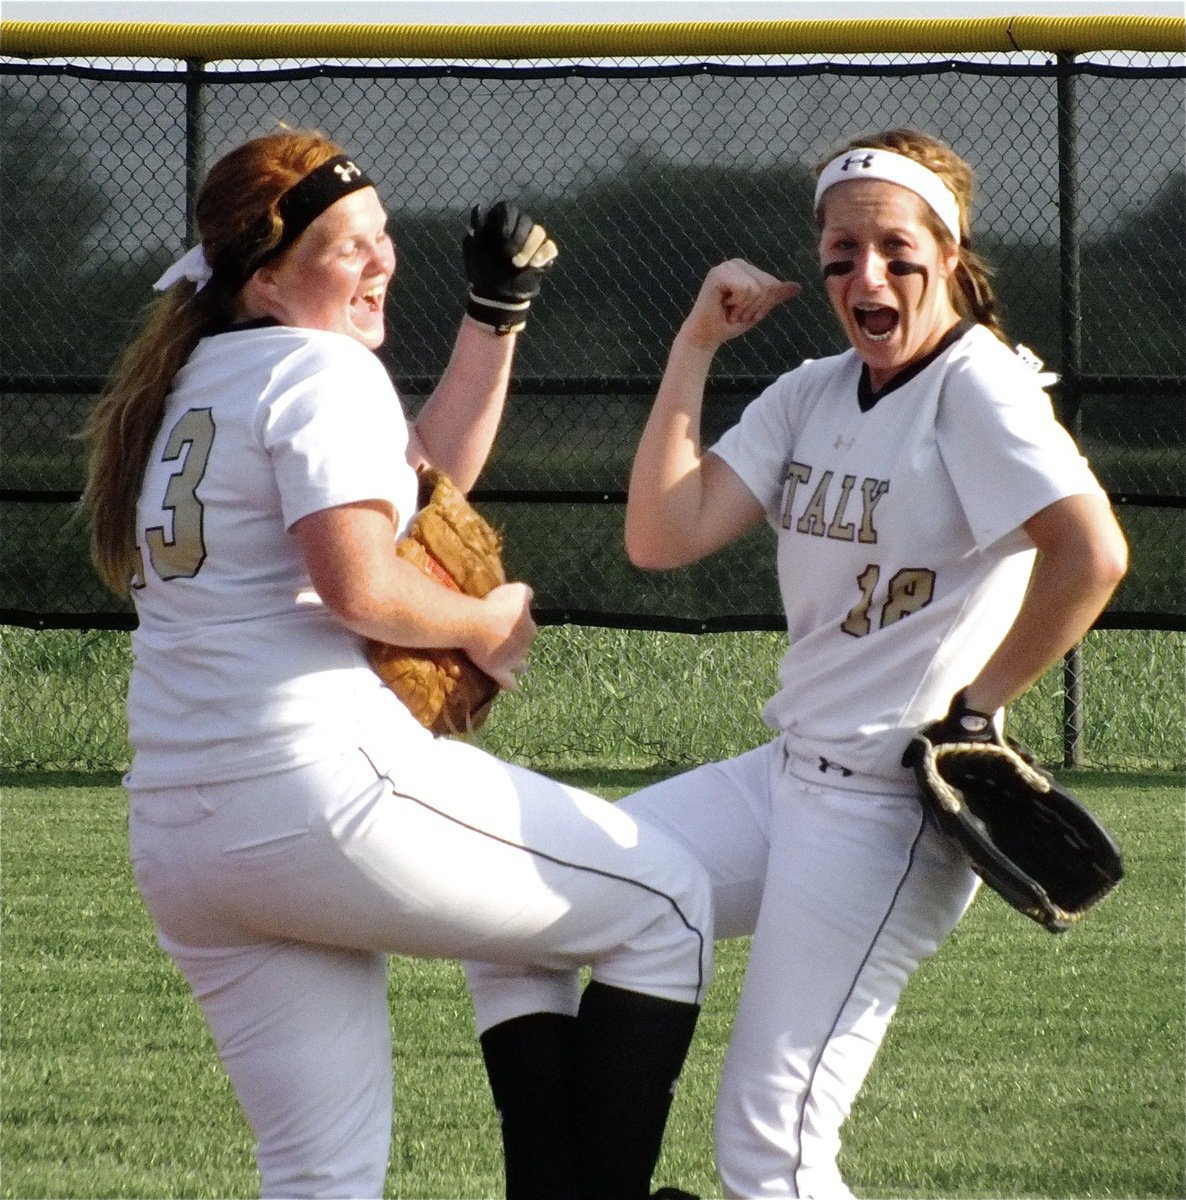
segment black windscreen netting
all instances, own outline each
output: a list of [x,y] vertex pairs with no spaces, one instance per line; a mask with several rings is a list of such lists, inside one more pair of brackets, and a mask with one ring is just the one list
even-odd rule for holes
[[187,244],[187,151],[200,170],[241,139],[283,124],[324,129],[367,165],[391,211],[400,259],[384,359],[412,412],[445,362],[463,305],[460,238],[470,205],[505,194],[521,201],[556,235],[562,255],[521,343],[505,428],[476,495],[505,534],[509,569],[533,582],[541,620],[683,628],[777,627],[780,607],[764,531],[695,569],[655,578],[630,568],[621,547],[622,500],[630,462],[672,335],[709,265],[737,254],[804,284],[802,297],[718,357],[710,390],[710,437],[736,418],[743,403],[780,372],[844,345],[820,288],[810,201],[815,163],[851,135],[906,123],[947,139],[978,169],[977,248],[992,264],[1007,329],[1064,376],[1055,398],[1115,499],[1133,547],[1133,567],[1107,615],[1114,624],[1186,625],[1186,471],[1181,448],[1186,427],[1186,177],[1183,172],[1183,67],[1169,57],[1114,52],[1070,65],[1037,56],[934,62],[915,58],[535,66],[326,64],[185,72],[100,64],[74,68],[5,64],[0,80],[3,142],[2,410],[0,609],[10,623],[125,625],[130,619],[90,574],[82,528],[70,521],[84,466],[76,432],[153,281]]

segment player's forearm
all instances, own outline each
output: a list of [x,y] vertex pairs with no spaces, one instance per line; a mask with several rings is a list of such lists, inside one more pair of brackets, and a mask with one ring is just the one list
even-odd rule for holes
[[453,647],[467,649],[472,645],[485,640],[481,601],[443,588],[438,584],[413,578],[405,573],[396,588],[388,588],[378,594],[365,607],[356,607],[345,622],[356,633],[379,640],[412,648]]
[[703,505],[701,419],[705,388],[715,350],[677,335],[652,409],[636,451],[630,479],[625,526],[626,549],[634,564],[654,569],[677,567],[695,559],[684,541]]
[[[1127,568],[1127,549],[1119,528],[1109,514],[1100,513],[1095,521],[1083,521],[1078,528],[1068,528],[1039,553],[1028,591],[1010,631],[965,693],[970,706],[982,712],[992,712],[1019,697],[1086,635],[1109,601]],[[1071,510],[1089,511],[1085,497],[1074,497],[1065,503]]]
[[313,581],[324,603],[347,628],[361,636],[408,648],[465,647],[482,639],[485,616],[481,601],[445,587],[393,554],[355,563],[348,573],[318,571]]
[[436,387],[415,421],[415,429],[430,462],[446,472],[462,492],[471,489],[487,460],[503,416],[518,334],[501,335],[467,317],[463,319],[449,362]]
[[331,609],[344,625],[359,636],[406,649],[454,649],[464,651],[473,662],[504,688],[514,688],[516,673],[521,670],[537,629],[530,611],[531,589],[520,583],[501,585],[481,599],[457,592],[422,574],[418,568],[401,559],[393,559],[390,571],[379,569],[359,585],[352,586],[347,597],[337,595]]
[[310,579],[322,602],[344,625],[357,635],[411,648],[454,647],[469,650],[472,645],[482,647],[495,639],[496,612],[483,601],[447,588],[395,553],[394,525],[388,507],[378,502],[362,502],[314,512],[292,526],[309,570]]

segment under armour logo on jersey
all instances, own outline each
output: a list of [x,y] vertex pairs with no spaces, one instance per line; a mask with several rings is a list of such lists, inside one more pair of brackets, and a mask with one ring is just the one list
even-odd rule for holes
[[845,450],[853,446],[855,438],[846,438],[839,434],[833,444],[833,449],[840,450]]
[[361,177],[362,171],[351,160],[343,164],[336,164],[333,169],[343,183],[349,183],[353,178]]
[[847,171],[852,167],[858,167],[862,169],[872,168],[875,157],[872,153],[867,153],[862,155],[849,155],[840,166],[840,170]]
[[826,774],[830,772],[835,772],[846,778],[852,775],[853,771],[841,764],[832,762],[823,756],[819,756],[819,771]]

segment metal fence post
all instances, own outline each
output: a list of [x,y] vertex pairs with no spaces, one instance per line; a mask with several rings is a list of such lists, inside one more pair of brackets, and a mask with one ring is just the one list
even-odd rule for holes
[[205,132],[204,109],[205,94],[204,77],[204,60],[188,59],[186,63],[185,107],[186,208],[185,217],[187,247],[197,244],[196,202],[205,160]]
[[[1073,435],[1078,437],[1081,424],[1082,325],[1078,193],[1077,106],[1077,79],[1074,53],[1060,53],[1057,58],[1060,272],[1060,294],[1062,385],[1060,418]],[[1065,655],[1063,665],[1063,766],[1081,766],[1084,760],[1084,733],[1082,647],[1079,643]]]

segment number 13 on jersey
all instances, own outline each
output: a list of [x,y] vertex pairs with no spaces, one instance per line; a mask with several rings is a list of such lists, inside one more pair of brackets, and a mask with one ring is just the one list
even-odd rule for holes
[[195,577],[207,556],[204,538],[204,509],[196,491],[204,476],[214,440],[215,426],[210,408],[187,410],[172,428],[162,451],[161,462],[178,464],[168,480],[161,506],[162,511],[171,514],[171,533],[162,525],[145,529],[145,543],[152,569],[161,580]]

